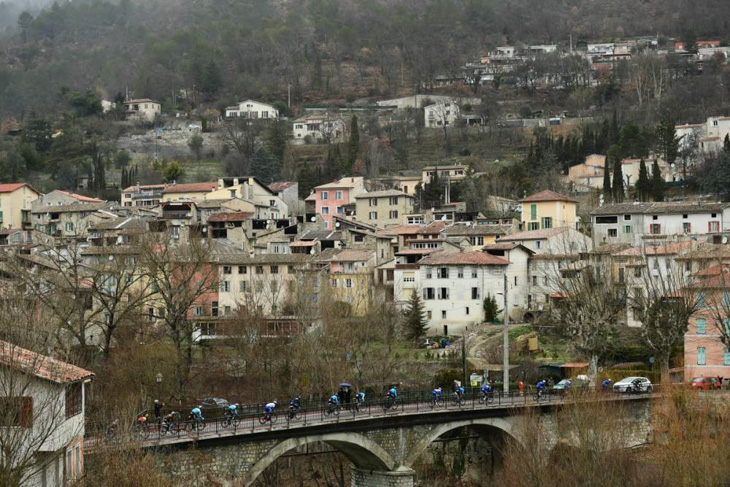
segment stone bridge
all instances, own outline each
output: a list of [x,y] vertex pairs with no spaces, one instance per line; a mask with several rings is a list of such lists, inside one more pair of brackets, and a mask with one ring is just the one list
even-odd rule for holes
[[[559,442],[570,444],[573,439],[558,427],[559,414],[576,401],[557,401],[539,404],[521,401],[515,404],[463,407],[434,411],[429,409],[409,410],[408,406],[395,413],[379,413],[354,417],[343,411],[341,418],[318,421],[315,416],[307,424],[302,422],[260,426],[253,421],[251,428],[242,425],[237,431],[223,430],[207,431],[201,435],[168,437],[146,442],[143,447],[167,454],[166,468],[172,475],[184,473],[186,469],[197,468],[190,460],[190,448],[198,450],[206,467],[212,470],[229,486],[251,486],[264,470],[279,458],[292,451],[304,452],[315,443],[325,444],[342,453],[351,463],[351,486],[356,487],[409,487],[414,485],[414,465],[431,443],[447,433],[465,427],[496,445],[510,440],[524,446],[523,421],[539,414],[543,431],[541,447],[550,450]],[[637,396],[613,396],[587,401],[610,401],[621,403],[626,410],[625,421],[630,424],[619,425],[622,429],[632,431],[626,447],[645,443],[650,433],[650,395]]]

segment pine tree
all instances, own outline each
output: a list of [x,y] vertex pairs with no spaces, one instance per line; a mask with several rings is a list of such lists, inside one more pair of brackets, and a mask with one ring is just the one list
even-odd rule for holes
[[640,161],[640,164],[638,180],[635,186],[637,196],[640,201],[646,201],[651,191],[652,184],[649,179],[646,165],[643,157]]
[[494,323],[500,311],[497,304],[496,297],[489,294],[483,299],[484,322],[489,323]]
[[354,114],[351,120],[350,135],[348,143],[348,150],[347,159],[348,169],[352,168],[357,158],[359,151],[359,146],[360,142],[358,122],[357,116]]
[[414,290],[409,301],[408,307],[404,312],[404,334],[406,338],[415,342],[425,335],[428,327],[428,322],[425,315],[424,305],[417,290]]
[[603,189],[604,201],[608,203],[612,198],[611,181],[610,168],[610,164],[609,166],[610,161],[608,156],[606,156],[604,164],[603,185]]
[[624,185],[622,169],[622,158],[614,156],[613,166],[614,166],[612,187],[613,201],[619,203],[623,201],[624,197]]
[[653,164],[652,173],[652,199],[655,201],[660,202],[664,200],[664,182],[662,178],[661,171],[659,167],[658,161],[659,160],[655,159]]

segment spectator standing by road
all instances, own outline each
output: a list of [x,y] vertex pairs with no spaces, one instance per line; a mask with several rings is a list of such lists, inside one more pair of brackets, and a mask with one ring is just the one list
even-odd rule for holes
[[521,380],[520,380],[518,385],[519,389],[519,393],[521,397],[522,396],[524,395],[524,382]]
[[160,423],[161,421],[161,414],[163,405],[159,400],[155,399],[154,402],[154,414],[156,422]]

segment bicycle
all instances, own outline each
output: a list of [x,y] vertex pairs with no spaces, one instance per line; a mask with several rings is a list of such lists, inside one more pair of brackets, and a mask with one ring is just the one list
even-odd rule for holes
[[150,434],[150,430],[146,422],[142,422],[138,421],[135,426],[136,434],[142,438],[142,439],[146,439],[148,438]]
[[546,400],[546,394],[540,389],[539,388],[535,394],[534,393],[533,399],[535,402],[539,402],[542,400]]
[[353,416],[354,416],[360,412],[362,407],[364,406],[364,400],[360,400],[359,398],[356,398],[353,406],[352,411]]
[[299,419],[300,419],[300,415],[302,412],[302,408],[300,407],[296,407],[290,406],[289,409],[288,416],[288,420],[291,421],[295,421]]
[[204,419],[196,418],[192,418],[188,424],[188,431],[191,432],[198,432],[202,431],[205,427],[205,421]]
[[276,412],[272,412],[270,413],[265,413],[260,417],[259,418],[259,423],[262,425],[266,423],[268,421],[272,425],[276,423],[277,419],[277,414]]
[[480,397],[479,398],[479,403],[482,404],[489,404],[494,402],[494,395],[491,391],[487,393],[482,393]]
[[430,404],[430,408],[433,409],[441,408],[442,407],[441,396],[437,396],[433,398]]
[[457,392],[454,392],[451,401],[453,406],[461,407],[463,399],[461,395]]
[[240,421],[240,420],[237,414],[235,414],[227,413],[221,423],[221,427],[226,428],[230,426],[237,428]]
[[338,404],[329,403],[327,407],[324,412],[326,418],[332,415],[337,416],[339,416],[340,412],[340,408]]
[[389,410],[393,410],[394,411],[398,409],[398,406],[397,399],[387,394],[383,402],[383,409],[385,413]]

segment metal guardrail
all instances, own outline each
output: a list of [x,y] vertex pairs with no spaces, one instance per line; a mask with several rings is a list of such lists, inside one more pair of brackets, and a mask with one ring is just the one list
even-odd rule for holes
[[244,435],[277,430],[284,430],[367,419],[459,411],[500,409],[505,408],[575,403],[602,400],[632,399],[646,398],[657,392],[658,386],[654,385],[652,391],[637,393],[616,393],[612,391],[570,391],[562,394],[546,393],[538,399],[534,389],[527,390],[522,394],[517,391],[505,394],[501,391],[491,393],[487,400],[481,400],[482,394],[478,388],[469,388],[461,401],[456,401],[453,393],[447,392],[443,394],[439,404],[434,404],[430,391],[410,391],[399,394],[396,408],[386,408],[384,396],[368,400],[358,408],[353,402],[342,406],[330,414],[326,398],[302,402],[302,409],[296,417],[290,417],[288,404],[282,404],[274,414],[274,421],[263,421],[263,404],[240,405],[237,421],[231,422],[225,417],[206,419],[203,428],[197,428],[195,421],[185,420],[177,421],[168,426],[151,418],[144,425],[136,424],[128,425],[124,431],[116,431],[113,435],[106,431],[107,426],[99,422],[87,422],[86,437],[86,449],[117,443],[132,442],[147,446],[158,444],[178,443],[182,441],[212,439],[220,437]]

